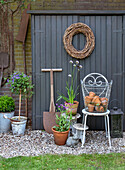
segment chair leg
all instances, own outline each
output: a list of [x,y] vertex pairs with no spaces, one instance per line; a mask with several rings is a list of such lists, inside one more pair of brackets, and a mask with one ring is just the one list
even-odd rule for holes
[[82,124],[84,125],[85,119],[85,114],[83,114]]
[[108,129],[108,133],[109,145],[110,149],[111,147],[111,143],[110,134],[109,121],[109,117],[110,116],[106,115],[107,117]]
[[87,115],[85,115],[84,128],[83,135],[82,146],[82,148],[85,142],[85,136],[86,130],[85,129],[86,127]]
[[105,127],[106,133],[106,137],[108,137],[107,130],[107,125],[106,116],[104,116],[105,122]]

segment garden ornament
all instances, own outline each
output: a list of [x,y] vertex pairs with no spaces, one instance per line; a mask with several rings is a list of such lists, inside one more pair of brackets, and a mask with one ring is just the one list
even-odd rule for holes
[[78,144],[79,140],[80,139],[76,136],[78,135],[76,135],[69,137],[67,140],[66,145],[70,147],[73,147]]

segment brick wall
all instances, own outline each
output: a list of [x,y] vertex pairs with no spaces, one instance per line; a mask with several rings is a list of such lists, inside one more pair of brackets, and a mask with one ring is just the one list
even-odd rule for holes
[[[34,10],[53,10],[55,9],[60,10],[58,9],[66,10],[70,9],[79,10],[125,10],[125,0],[36,0],[36,1],[31,3],[31,9]],[[28,30],[26,41],[26,57],[27,69],[27,73],[31,75],[32,73],[32,67],[31,48],[31,21],[30,19]],[[15,52],[16,70],[19,71],[24,71],[23,62],[23,56],[22,43],[19,42],[15,40],[14,42],[15,46]],[[14,33],[15,38],[17,34],[19,29],[22,10],[14,17],[14,24],[15,26]],[[4,86],[1,91],[2,96],[5,93],[10,95],[10,93],[8,87]],[[15,99],[16,107],[16,115],[18,112],[18,96],[12,95]],[[29,102],[29,117],[31,117],[31,99]],[[25,114],[25,105],[23,100],[22,105],[22,113]],[[13,9],[16,8],[16,4],[15,4],[11,6]]]

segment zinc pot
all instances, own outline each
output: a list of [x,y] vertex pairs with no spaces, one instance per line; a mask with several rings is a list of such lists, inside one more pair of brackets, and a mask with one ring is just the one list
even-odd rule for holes
[[70,128],[68,131],[62,132],[56,131],[55,128],[52,127],[52,129],[54,137],[55,144],[60,145],[65,145],[66,143],[67,137],[68,139],[68,135]]
[[58,115],[61,113],[59,112],[43,112],[43,124],[45,131],[51,134],[54,132],[52,132],[52,128],[55,124],[56,126],[56,113]]
[[1,113],[0,114],[0,133],[4,133],[3,132],[5,133],[9,131],[10,131],[10,120],[8,119],[6,119],[2,116],[4,115],[9,118],[13,117],[14,115],[14,110],[13,112]]
[[71,112],[74,117],[77,113],[77,111],[79,103],[78,101],[74,101],[74,103],[72,104],[65,102],[66,109],[69,114],[70,114]]
[[[26,126],[27,118],[28,117],[20,116],[20,121],[18,123],[19,117],[19,116],[15,116],[10,119],[15,121],[11,121],[13,135],[20,136],[20,135],[24,135],[25,130]],[[17,119],[17,123],[16,121]]]

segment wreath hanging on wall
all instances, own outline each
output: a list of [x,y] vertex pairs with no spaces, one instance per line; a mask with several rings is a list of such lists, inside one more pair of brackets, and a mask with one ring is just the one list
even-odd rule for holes
[[[68,54],[73,57],[78,59],[82,59],[89,56],[92,52],[95,46],[95,38],[93,33],[90,27],[85,24],[81,23],[75,23],[71,25],[66,29],[66,30],[64,34],[63,39],[64,47]],[[79,51],[80,50],[75,49],[73,45],[72,44],[73,36],[79,33],[83,33],[86,37],[86,43],[84,49]]]

